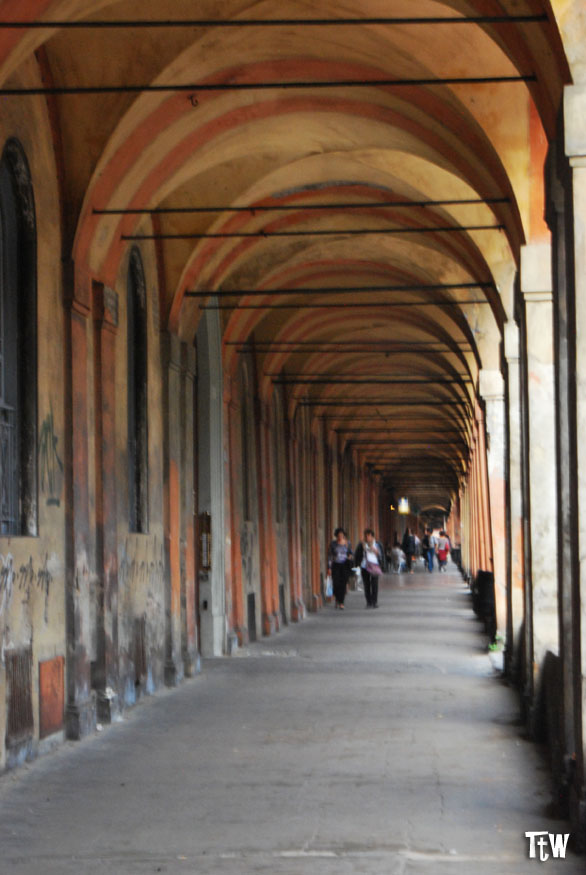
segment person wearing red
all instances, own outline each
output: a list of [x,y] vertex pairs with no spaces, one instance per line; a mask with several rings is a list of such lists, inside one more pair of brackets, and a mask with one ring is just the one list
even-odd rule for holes
[[450,541],[445,530],[441,530],[437,542],[437,552],[439,568],[439,571],[447,572],[447,560],[450,549]]

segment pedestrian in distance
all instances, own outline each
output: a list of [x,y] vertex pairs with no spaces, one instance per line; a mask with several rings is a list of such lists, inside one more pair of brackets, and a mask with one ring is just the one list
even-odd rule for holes
[[423,550],[428,572],[432,573],[434,568],[434,558],[437,544],[437,540],[430,528],[426,528],[422,542]]
[[352,571],[353,565],[353,555],[351,545],[343,528],[337,527],[334,533],[334,539],[330,544],[328,552],[328,568],[332,576],[333,591],[335,600],[335,608],[344,610],[344,604],[348,580]]
[[413,573],[412,563],[416,548],[415,539],[409,528],[407,527],[404,534],[401,546],[406,557],[407,572]]
[[405,562],[405,555],[396,536],[391,553],[391,566],[393,573],[400,573],[403,569]]
[[384,570],[384,552],[381,544],[375,540],[375,532],[368,527],[364,532],[364,540],[357,546],[355,557],[356,565],[360,566],[364,587],[367,608],[378,608],[378,596],[379,578]]
[[450,542],[445,530],[441,530],[437,542],[437,552],[439,568],[439,571],[447,572],[447,560],[450,549]]

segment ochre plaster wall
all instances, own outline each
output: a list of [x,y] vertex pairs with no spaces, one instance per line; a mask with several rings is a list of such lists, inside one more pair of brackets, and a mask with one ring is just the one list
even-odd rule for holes
[[[60,209],[56,167],[50,122],[44,100],[31,98],[24,113],[16,101],[4,100],[0,117],[0,149],[10,137],[19,140],[28,162],[35,202],[37,241],[37,306],[38,358],[37,445],[38,481],[38,537],[0,537],[0,739],[0,768],[33,754],[38,749],[40,716],[39,663],[55,660],[53,683],[44,685],[44,698],[55,696],[59,702],[64,686],[62,657],[65,653],[65,519],[63,466],[65,461],[64,444],[64,320],[61,265]],[[5,745],[6,721],[6,653],[32,647],[32,703],[34,730],[32,739],[7,754]],[[19,69],[18,83],[30,86],[42,84],[36,64],[30,61]],[[50,729],[60,731],[62,722],[52,721]]]

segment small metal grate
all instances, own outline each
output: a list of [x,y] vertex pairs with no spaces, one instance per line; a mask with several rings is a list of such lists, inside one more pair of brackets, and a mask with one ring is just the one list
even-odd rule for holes
[[280,611],[282,619],[282,623],[285,625],[288,625],[288,620],[286,608],[285,597],[285,585],[280,583],[279,588],[279,599]]
[[135,677],[135,684],[139,686],[146,676],[147,672],[146,645],[146,617],[135,618],[134,625],[134,655]]
[[34,727],[31,690],[32,686],[31,674],[32,668],[32,649],[6,653],[7,704],[8,708],[6,738],[7,744],[15,743],[32,734]]
[[252,642],[257,641],[256,615],[255,600],[255,593],[250,593],[247,598],[248,618],[248,633],[249,641]]

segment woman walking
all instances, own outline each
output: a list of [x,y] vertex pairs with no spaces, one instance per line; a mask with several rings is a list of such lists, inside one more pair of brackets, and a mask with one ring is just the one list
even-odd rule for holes
[[357,547],[355,559],[356,564],[360,566],[364,587],[366,602],[366,607],[378,608],[378,591],[379,577],[383,573],[384,553],[381,545],[375,539],[374,531],[369,528],[364,531],[364,541]]
[[335,599],[335,608],[343,610],[347,584],[353,565],[351,545],[343,528],[337,527],[334,533],[334,540],[331,542],[328,553],[328,568],[331,572],[332,577],[333,591]]

